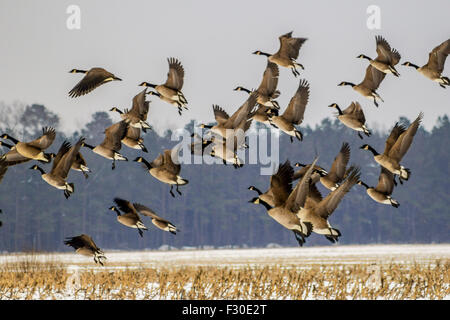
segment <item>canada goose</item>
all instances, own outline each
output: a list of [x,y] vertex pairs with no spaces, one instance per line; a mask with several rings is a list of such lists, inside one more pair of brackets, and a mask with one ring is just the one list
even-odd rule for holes
[[[178,147],[177,149],[171,150],[166,149],[163,154],[159,154],[159,156],[150,163],[142,157],[138,157],[133,161],[143,163],[146,169],[151,175],[157,179],[162,182],[170,185],[170,194],[174,197],[173,189],[173,185],[176,185],[176,190],[181,196],[181,193],[178,188],[182,185],[186,185],[188,182],[188,180],[182,178],[179,174],[181,170],[181,165],[177,163],[178,161]],[[173,153],[174,159],[171,158]]]
[[[270,186],[268,190],[264,193],[254,186],[247,187],[250,190],[258,192],[258,196],[248,202],[255,203],[260,202],[255,200],[259,199],[267,203],[270,207],[275,207],[275,202],[273,193],[275,189],[278,194],[278,198],[280,202],[285,202],[289,195],[292,190],[293,173],[293,169],[290,164],[289,160],[285,160],[287,161],[279,167],[276,173],[271,176],[270,181]],[[296,230],[293,231],[300,245],[303,244],[304,240],[299,234],[295,232]],[[311,199],[307,199],[305,206],[308,206]]]
[[442,76],[442,73],[444,69],[445,61],[447,57],[450,53],[450,38],[433,49],[429,54],[429,58],[427,64],[420,67],[410,62],[406,62],[401,65],[413,67],[420,73],[431,80],[436,82],[443,88],[450,85],[450,81],[448,77]]
[[184,78],[184,69],[179,60],[175,58],[168,58],[169,68],[167,79],[165,83],[160,85],[153,84],[146,82],[142,82],[139,86],[149,87],[153,88],[162,96],[176,102],[178,109],[179,113],[181,113],[181,107],[188,109],[184,106],[188,103],[184,95],[181,91],[183,86]]
[[[120,198],[114,198],[114,201],[119,208],[112,206],[109,209],[116,212],[117,216],[117,221],[122,224],[128,227],[137,229],[140,236],[143,237],[143,230],[147,230],[147,227],[143,223],[138,214],[135,207],[128,201]],[[124,212],[124,214],[121,214],[120,210]]]
[[214,141],[211,139],[209,140],[203,139],[198,135],[195,133],[190,136],[194,138],[194,140],[190,145],[190,150],[192,155],[203,155],[204,153],[205,148],[209,146]]
[[252,113],[251,119],[257,122],[259,122],[269,126],[271,125],[269,117],[274,115],[278,117],[279,113],[277,109],[273,109],[269,107],[261,105],[259,105],[255,112]]
[[421,112],[414,122],[406,129],[403,125],[399,125],[396,123],[385,143],[385,149],[383,154],[379,154],[374,148],[367,144],[360,147],[362,149],[371,151],[376,162],[394,174],[399,175],[399,180],[401,184],[403,180],[408,180],[410,176],[410,170],[401,165],[400,162],[408,150],[420,124],[424,114]]
[[[84,176],[87,180],[88,177],[88,174],[86,174],[92,171],[87,167],[87,164],[84,158],[81,153],[82,152],[78,152],[75,157],[75,160],[72,164],[71,169],[77,171],[82,172]],[[52,153],[50,153],[50,155],[52,159],[56,157],[56,154]]]
[[368,137],[372,134],[367,128],[365,124],[366,120],[361,105],[357,102],[352,102],[347,108],[343,110],[335,103],[328,106],[338,109],[338,113],[337,118],[346,126],[358,132],[358,135],[362,140],[363,138],[360,132],[363,132]]
[[257,204],[262,204],[266,209],[269,215],[284,227],[293,231],[296,235],[297,241],[301,247],[305,241],[305,236],[307,237],[311,234],[312,227],[310,223],[306,223],[298,217],[297,212],[305,205],[307,194],[308,192],[304,190],[309,188],[309,182],[313,167],[317,161],[317,157],[313,163],[313,164],[299,181],[293,191],[292,188],[292,171],[287,169],[279,175],[276,174],[272,176],[271,183],[271,190],[273,202],[273,206],[263,199],[259,197],[253,198],[250,202]]
[[90,149],[95,153],[103,157],[108,159],[113,160],[112,165],[112,169],[115,170],[115,161],[118,160],[128,161],[129,160],[118,152],[121,148],[121,142],[125,137],[127,133],[128,124],[126,120],[123,120],[119,122],[114,124],[109,127],[104,131],[105,137],[102,143],[94,147],[94,146],[84,143],[81,145]]
[[151,218],[153,224],[160,229],[164,231],[167,231],[175,235],[177,234],[175,233],[180,231],[177,227],[167,220],[157,215],[154,211],[147,207],[141,204],[137,203],[133,203],[134,208],[140,213]]
[[302,142],[303,136],[301,132],[294,125],[300,125],[303,121],[305,109],[308,102],[309,96],[309,83],[304,79],[299,81],[299,86],[294,96],[292,97],[288,106],[282,115],[277,116],[270,113],[268,113],[269,121],[274,127],[278,128],[290,136],[291,144],[293,141],[293,137],[295,137]]
[[66,181],[69,171],[83,142],[84,142],[84,138],[82,136],[75,145],[72,147],[68,141],[64,141],[61,146],[53,162],[52,168],[50,172],[46,174],[43,169],[36,165],[34,165],[29,169],[39,170],[41,174],[42,179],[52,186],[56,188],[64,191],[64,195],[67,200],[74,191],[74,184]]
[[341,232],[337,229],[331,226],[328,220],[329,216],[333,213],[345,195],[358,181],[360,177],[360,171],[358,167],[351,166],[349,170],[349,174],[344,182],[337,188],[331,192],[315,206],[311,208],[302,207],[298,210],[297,215],[304,223],[310,223],[312,226],[312,232],[324,235],[330,241],[334,243],[338,241],[338,239],[341,235]]
[[119,81],[123,80],[111,73],[102,68],[92,68],[87,71],[85,70],[73,69],[68,73],[82,73],[86,75],[75,85],[75,87],[69,92],[69,96],[73,98],[81,96],[89,93],[99,86],[105,83],[115,80]]
[[[314,165],[313,170],[311,176],[311,183],[314,184],[316,183],[321,179],[319,178],[328,175],[328,171],[327,171],[323,168],[317,165]],[[312,164],[303,164],[298,162],[293,165],[296,167],[302,167],[301,169],[294,172],[293,176],[293,180],[296,180],[302,178],[306,172],[307,172],[311,165]]]
[[280,66],[290,68],[295,77],[296,77],[300,74],[295,67],[299,67],[304,69],[303,65],[295,61],[298,57],[300,48],[307,39],[308,38],[292,38],[292,31],[279,37],[280,47],[278,51],[274,54],[269,54],[258,50],[252,53],[258,55],[263,55],[268,57],[268,61],[276,64]]
[[[271,108],[280,109],[278,102],[274,100],[281,94],[276,88],[278,83],[279,73],[279,69],[277,64],[268,61],[267,66],[264,72],[262,81],[256,91],[258,94],[257,103],[263,106]],[[244,91],[249,94],[253,92],[241,86],[239,86],[234,89],[236,91]]]
[[378,107],[377,99],[384,101],[379,95],[376,91],[386,74],[378,70],[370,64],[366,69],[366,73],[363,81],[357,85],[353,83],[344,81],[337,85],[339,86],[343,86],[347,85],[351,86],[354,90],[363,96],[369,99],[373,99],[375,106]]
[[339,183],[343,181],[347,172],[346,169],[350,156],[350,148],[348,143],[344,142],[342,145],[340,150],[338,154],[335,158],[332,165],[330,170],[327,175],[320,177],[320,181],[323,186],[332,191],[339,187]]
[[[13,147],[18,153],[24,157],[35,160],[39,160],[45,162],[50,162],[50,158],[49,155],[44,153],[44,150],[51,146],[55,138],[56,134],[55,129],[50,127],[44,127],[42,136],[30,142],[21,142],[7,134],[2,134],[1,138],[10,140],[15,144]],[[7,143],[3,145],[8,146]]]
[[[264,201],[272,207],[276,206],[273,193],[275,189],[278,193],[278,199],[284,198],[284,202],[288,198],[292,188],[293,175],[294,171],[288,159],[282,165],[280,165],[276,173],[271,176],[270,181],[270,186],[268,190],[264,193],[254,186],[247,187],[250,190],[258,192],[258,198]],[[254,202],[257,198],[253,198],[250,202]],[[280,201],[283,202],[283,200]]]
[[390,171],[383,167],[381,167],[381,171],[379,177],[378,183],[376,187],[369,187],[367,184],[360,180],[356,183],[365,187],[368,195],[375,201],[379,203],[391,205],[396,208],[398,208],[400,204],[396,200],[391,197],[394,187],[394,175]]
[[91,237],[85,234],[81,234],[81,235],[73,237],[68,237],[63,243],[74,248],[76,253],[81,254],[87,256],[94,256],[94,263],[99,263],[103,266],[102,259],[107,259],[103,251],[99,248],[97,246],[94,242]]
[[143,145],[144,140],[140,135],[140,129],[135,127],[129,126],[127,130],[126,136],[122,139],[122,143],[128,147],[135,149],[141,150],[144,152],[148,153],[148,151],[144,144]]
[[[217,139],[214,135],[211,139],[212,143],[210,155],[212,157],[217,157],[222,159],[225,166],[228,162],[232,164],[235,169],[243,167],[243,160],[238,157],[237,152],[238,148],[239,148],[245,144],[245,138],[244,136],[246,129],[242,130],[236,130],[236,135],[232,137],[228,137],[227,140]],[[252,119],[246,122],[247,128],[250,127]]]
[[[2,141],[0,141],[0,146],[4,146],[10,149],[12,149],[3,155],[7,158],[6,159],[7,166],[11,166],[19,164],[30,161],[33,159],[22,156],[15,148],[14,145],[10,145]],[[44,153],[44,158],[48,159],[48,161],[37,160],[40,162],[46,163],[50,161],[53,158],[52,153]]]
[[227,138],[235,135],[235,131],[238,127],[243,129],[246,126],[247,122],[253,115],[253,109],[256,105],[256,102],[258,95],[257,93],[252,93],[243,105],[230,117],[222,108],[217,105],[213,105],[213,110],[215,118],[217,125],[214,126],[210,125],[200,124],[199,127],[203,128],[207,128],[211,130],[211,132],[221,136],[226,139]]
[[174,106],[178,108],[178,113],[181,117],[182,113],[182,108],[183,106],[186,110],[188,108],[186,107],[179,102],[180,101],[173,100],[164,96],[157,92],[153,91],[150,91],[146,93],[149,95],[154,95],[158,97],[163,101],[173,105]]
[[146,88],[142,91],[133,98],[132,104],[132,108],[129,110],[126,109],[122,111],[116,107],[111,108],[110,111],[114,111],[118,112],[123,120],[128,120],[131,127],[142,129],[145,133],[147,129],[152,129],[150,125],[146,122],[148,114],[149,108],[149,101],[145,101]]
[[384,73],[391,73],[397,77],[400,75],[396,69],[395,70],[395,65],[400,61],[401,57],[399,53],[396,49],[392,49],[387,41],[381,36],[376,36],[377,58],[373,60],[369,57],[363,54],[360,55],[356,58],[363,58],[369,60],[369,63],[378,70]]
[[86,179],[88,178],[88,174],[86,173],[91,172],[91,171],[87,165],[87,164],[84,158],[81,153],[82,152],[78,152],[75,157],[75,160],[72,164],[71,169],[82,172]]

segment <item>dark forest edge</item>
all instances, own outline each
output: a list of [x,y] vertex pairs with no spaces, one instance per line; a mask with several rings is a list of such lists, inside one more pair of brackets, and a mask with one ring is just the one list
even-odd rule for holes
[[[268,217],[264,209],[247,202],[255,195],[247,189],[251,184],[266,190],[270,178],[259,174],[260,165],[246,165],[238,170],[222,165],[183,165],[183,174],[190,182],[183,192],[183,196],[175,199],[171,197],[166,188],[150,176],[136,163],[120,163],[112,173],[111,164],[86,150],[83,154],[92,172],[87,180],[79,172],[70,172],[69,177],[76,185],[76,191],[68,201],[55,189],[50,187],[37,175],[33,175],[28,164],[9,168],[0,186],[0,207],[3,212],[0,217],[3,225],[0,229],[0,251],[68,251],[63,242],[64,238],[83,233],[93,234],[97,244],[104,249],[137,250],[158,248],[163,245],[179,248],[186,247],[219,247],[223,246],[264,247],[271,243],[287,246],[297,246],[293,235]],[[398,209],[377,204],[368,197],[363,187],[355,186],[351,191],[352,196],[345,198],[330,220],[342,233],[340,244],[399,243],[444,243],[450,241],[449,230],[450,224],[448,190],[450,126],[448,116],[439,117],[431,132],[420,127],[404,162],[414,172],[408,183],[395,189],[393,195],[402,205]],[[288,137],[280,135],[280,162],[286,161],[307,163],[318,153],[322,166],[329,167],[344,140],[351,145],[350,162],[361,166],[362,178],[370,185],[377,184],[379,168],[369,154],[358,149],[361,139],[334,119],[326,118],[314,128],[307,126],[303,128],[304,142],[291,144]],[[109,209],[115,196],[147,204],[183,230],[175,236],[158,230],[148,220],[144,219],[150,230],[141,239],[132,229],[120,227]],[[15,113],[10,113],[0,118],[0,130],[24,139],[33,138],[45,125],[60,129],[60,118],[41,105],[31,105]],[[67,136],[59,132],[49,152],[55,152],[65,138],[74,143],[82,135],[93,145],[101,141],[104,129],[113,123],[108,112],[96,112],[89,123],[80,131]],[[143,137],[151,158],[179,142],[170,140],[170,130],[161,136],[150,130]],[[364,140],[379,148],[383,149],[387,133],[376,132]],[[330,245],[323,237],[312,235],[304,246]],[[124,156],[131,158],[139,156],[142,152],[122,146]],[[388,130],[398,121],[409,124],[409,119],[399,118],[389,125]],[[192,121],[184,128],[193,132]],[[319,186],[321,193],[326,194],[325,189]]]

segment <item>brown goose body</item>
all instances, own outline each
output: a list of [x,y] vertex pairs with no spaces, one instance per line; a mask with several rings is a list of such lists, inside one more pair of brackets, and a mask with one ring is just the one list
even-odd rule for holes
[[387,41],[381,36],[376,36],[376,46],[377,56],[374,60],[363,54],[357,57],[360,58],[364,58],[369,60],[370,65],[377,69],[377,70],[382,72],[386,74],[390,73],[398,77],[399,75],[398,71],[394,68],[399,62],[401,58],[399,53],[396,49],[392,49]]
[[278,128],[285,133],[291,136],[291,142],[294,141],[292,137],[296,137],[298,140],[302,141],[303,137],[301,132],[296,128],[296,125],[300,125],[303,121],[304,117],[304,114],[309,97],[309,84],[305,79],[300,80],[298,88],[295,94],[291,99],[289,104],[283,114],[278,116],[269,114],[269,120],[272,125]]
[[429,53],[429,58],[427,64],[420,67],[410,62],[406,62],[401,65],[413,67],[421,74],[432,81],[437,82],[443,89],[450,85],[450,79],[447,77],[441,75],[444,69],[445,63],[447,57],[450,53],[450,38],[437,46]]
[[[140,162],[144,164],[146,169],[152,176],[158,180],[171,186],[170,193],[174,198],[175,196],[172,191],[174,185],[176,185],[176,190],[181,196],[181,193],[177,187],[188,184],[188,180],[184,179],[180,176],[181,166],[179,163],[175,163],[178,161],[178,149],[171,150],[165,149],[163,154],[159,154],[159,156],[151,162],[149,162],[142,157],[139,157],[134,160],[136,162]],[[173,153],[174,159],[171,158]]]
[[297,216],[303,221],[312,225],[312,232],[323,235],[331,242],[336,242],[341,235],[340,231],[331,226],[328,220],[329,216],[334,212],[345,195],[359,180],[360,174],[359,168],[354,167],[349,168],[349,174],[345,181],[337,188],[331,192],[323,199],[316,202],[316,204],[308,208],[304,207],[297,212]]
[[68,93],[71,98],[79,97],[85,95],[89,93],[101,85],[110,82],[114,80],[121,81],[121,79],[117,77],[103,68],[95,67],[87,71],[83,70],[76,69],[72,69],[69,73],[82,73],[86,75],[75,85],[75,87]]
[[74,248],[76,253],[86,256],[94,256],[94,263],[100,263],[103,267],[103,259],[107,259],[103,251],[99,248],[97,246],[91,237],[85,234],[73,237],[68,237],[63,243]]
[[282,67],[290,68],[296,78],[299,74],[296,68],[299,67],[304,69],[303,65],[299,64],[296,60],[298,57],[300,48],[308,38],[295,38],[291,36],[293,32],[289,32],[279,37],[280,46],[278,51],[273,54],[269,54],[258,50],[254,52],[254,54],[267,56],[268,61],[276,64]]

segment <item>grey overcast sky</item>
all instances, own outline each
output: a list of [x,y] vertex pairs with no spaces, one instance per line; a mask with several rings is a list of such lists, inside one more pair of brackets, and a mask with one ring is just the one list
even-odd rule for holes
[[[389,129],[402,115],[412,119],[421,111],[425,112],[424,125],[428,130],[434,125],[438,116],[449,112],[450,89],[444,90],[412,69],[398,65],[399,79],[387,74],[378,91],[385,101],[377,110],[371,101],[360,96],[349,87],[337,87],[338,83],[344,80],[357,83],[363,79],[368,61],[355,58],[360,53],[375,57],[375,35],[381,34],[402,56],[401,62],[410,61],[419,65],[425,64],[432,49],[450,37],[450,1],[383,1],[379,0],[327,1],[250,1],[174,0],[170,1],[42,0],[38,1],[16,0],[0,0],[0,100],[8,104],[17,101],[27,104],[36,103],[43,104],[62,118],[62,131],[70,133],[85,125],[95,111],[107,111],[113,106],[124,108],[131,107],[131,99],[143,88],[136,86],[143,81],[161,83],[165,81],[168,68],[167,57],[178,57],[185,68],[184,93],[189,102],[189,110],[180,117],[175,108],[153,96],[148,119],[158,132],[181,127],[192,119],[205,122],[214,121],[211,104],[217,104],[232,114],[247,98],[246,94],[232,91],[238,85],[255,88],[259,85],[266,63],[266,57],[250,54],[257,49],[271,53],[278,50],[280,35],[292,31],[294,37],[308,37],[307,41],[301,49],[298,61],[306,67],[297,80],[289,69],[280,69],[279,89],[282,93],[278,100],[283,111],[294,93],[301,78],[308,79],[311,87],[310,99],[306,110],[304,124],[314,125],[335,112],[326,106],[334,102],[345,108],[352,101],[358,101],[362,104],[368,123],[380,129]],[[103,67],[124,80],[103,85],[88,95],[73,99],[68,97],[68,91],[81,79],[82,75],[67,73],[71,68],[88,69],[95,66]],[[81,8],[81,30],[70,30],[66,27],[67,7],[73,4]],[[377,5],[381,10],[381,30],[369,30],[366,25],[369,15],[366,11],[369,5]],[[450,76],[449,58],[443,75]],[[114,120],[120,120],[117,114],[111,114]]]

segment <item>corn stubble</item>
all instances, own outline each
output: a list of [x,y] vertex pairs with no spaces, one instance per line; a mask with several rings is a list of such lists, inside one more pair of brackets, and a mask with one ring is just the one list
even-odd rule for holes
[[294,266],[283,266],[273,265],[269,266],[219,267],[208,266],[198,267],[193,266],[153,268],[144,267],[115,269],[84,269],[74,274],[63,265],[55,262],[40,262],[29,260],[0,265],[0,299],[137,299],[270,299],[441,299],[448,298],[450,294],[450,261],[438,261],[426,264],[334,264]]

